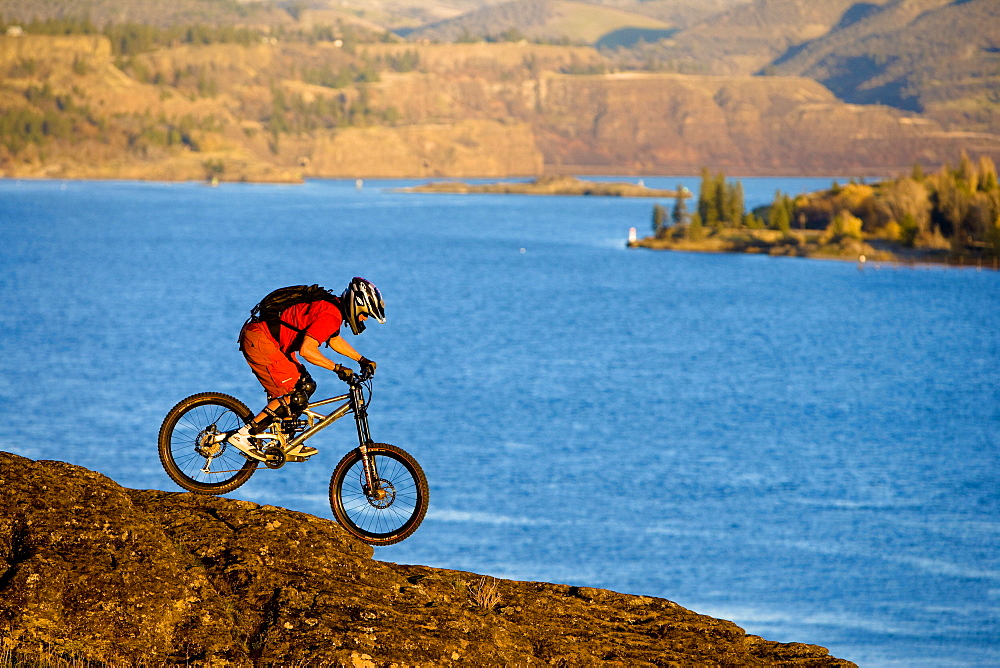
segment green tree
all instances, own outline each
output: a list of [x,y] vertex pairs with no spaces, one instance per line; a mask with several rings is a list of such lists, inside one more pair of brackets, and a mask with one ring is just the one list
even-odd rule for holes
[[712,193],[714,196],[714,210],[717,216],[716,220],[711,223],[716,229],[726,226],[731,222],[727,215],[728,211],[727,207],[729,192],[724,173],[720,172],[713,178],[712,189]]
[[692,241],[698,241],[704,238],[705,233],[700,214],[698,212],[694,212],[691,216],[690,223],[688,227],[687,234],[688,238]]
[[971,161],[967,153],[963,151],[961,155],[959,165],[954,173],[958,184],[961,189],[971,192],[978,189],[978,171]]
[[932,196],[932,221],[946,238],[950,238],[961,233],[962,225],[969,208],[970,203],[968,195],[959,180],[957,172],[947,168],[935,175]]
[[790,231],[793,211],[793,201],[779,190],[776,194],[769,211],[769,223],[771,228],[787,233]]
[[671,215],[673,223],[679,225],[688,222],[689,214],[686,203],[686,199],[691,193],[683,186],[679,184],[676,191],[677,193]]
[[708,169],[704,168],[701,173],[701,179],[697,210],[703,225],[710,226],[717,229],[723,227],[740,225],[743,217],[744,209],[744,194],[742,182],[728,183],[723,172],[712,175]]
[[986,241],[995,257],[1000,257],[1000,216],[993,223],[986,236]]
[[732,226],[736,226],[740,224],[742,220],[744,212],[744,190],[741,182],[737,181],[735,183],[729,184],[723,183],[722,187],[724,194],[722,211],[725,222]]
[[915,234],[928,230],[930,217],[931,203],[926,187],[920,182],[912,178],[901,178],[882,183],[878,190],[878,196],[881,203],[887,207],[891,216],[901,227],[905,235],[909,225],[917,226]]
[[708,168],[703,168],[701,172],[701,180],[699,192],[698,208],[697,212],[703,225],[716,226],[720,219],[720,213],[718,207],[717,181],[711,174]]
[[666,209],[660,204],[654,204],[652,216],[652,226],[654,233],[657,237],[661,236],[666,228]]
[[899,240],[905,246],[910,247],[914,247],[917,239],[921,231],[921,227],[912,213],[906,213],[898,222],[900,226]]
[[978,169],[979,173],[979,190],[983,192],[989,193],[999,188],[996,167],[992,159],[987,156],[981,156]]

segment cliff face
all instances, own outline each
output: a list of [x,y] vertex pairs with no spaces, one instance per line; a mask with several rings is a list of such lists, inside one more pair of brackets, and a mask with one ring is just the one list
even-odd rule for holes
[[[918,159],[940,162],[951,160],[958,142],[931,123],[917,122],[887,108],[846,105],[835,98],[827,89],[808,79],[792,77],[712,77],[669,75],[622,75],[599,77],[552,76],[548,81],[542,103],[544,115],[538,119],[539,144],[549,164],[628,165],[634,172],[656,172],[670,166],[682,173],[695,173],[704,165],[738,174],[830,173],[891,172],[906,168]],[[571,118],[574,122],[552,123],[557,118]],[[997,138],[986,143],[999,150]]]
[[[394,104],[408,124],[454,123],[463,118],[509,118],[527,126],[544,161],[546,172],[607,173],[696,173],[707,164],[731,174],[881,174],[905,172],[917,161],[927,164],[954,162],[962,150],[1000,157],[1000,135],[946,132],[935,122],[885,107],[844,104],[817,82],[801,77],[732,77],[634,73],[582,76],[543,72],[537,75],[496,80],[479,73],[454,71],[389,77],[369,88],[372,101],[380,105]],[[509,139],[492,145],[502,154],[508,150]],[[507,137],[519,126],[499,126]]]
[[309,157],[303,160],[304,171],[310,175],[340,177],[372,176],[386,178],[465,176],[501,177],[516,174],[538,174],[544,170],[544,158],[537,146],[530,127],[523,123],[500,123],[488,120],[465,120],[452,123],[427,123],[397,127],[351,128],[320,138],[302,150]]
[[[366,45],[353,55],[330,44],[181,45],[137,56],[119,69],[105,37],[0,36],[0,114],[14,120],[0,125],[0,177],[200,179],[215,175],[225,180],[296,180],[303,177],[501,177],[549,172],[692,174],[707,166],[734,175],[832,174],[883,175],[907,171],[917,161],[929,168],[957,160],[962,151],[1000,161],[1000,135],[946,132],[936,122],[885,107],[844,104],[819,83],[799,77],[732,77],[626,73],[598,74],[606,64],[595,49],[521,44],[425,45],[400,44]],[[358,63],[382,63],[375,81],[346,83],[329,78],[362,66]],[[412,71],[393,72],[387,63],[417,63]]]
[[100,474],[61,462],[33,461],[0,451],[0,651],[28,656],[42,646],[51,656],[90,661],[159,664],[165,662],[208,665],[312,664],[357,666],[506,665],[593,665],[609,661],[630,665],[764,665],[851,666],[817,645],[773,643],[746,633],[735,624],[691,612],[667,600],[564,585],[496,580],[468,573],[372,561],[372,548],[351,538],[334,522],[279,508],[230,499],[121,487]]

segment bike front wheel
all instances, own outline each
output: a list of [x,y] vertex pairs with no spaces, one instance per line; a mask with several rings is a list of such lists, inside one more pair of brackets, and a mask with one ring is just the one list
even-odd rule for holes
[[225,433],[241,428],[253,415],[239,399],[220,393],[208,392],[193,395],[179,402],[166,416],[161,426],[158,439],[159,456],[166,472],[178,485],[189,491],[202,494],[220,494],[230,492],[245,483],[257,468],[257,462],[248,458],[240,451],[223,440]]
[[364,542],[377,546],[394,544],[410,536],[417,528],[425,516],[429,500],[428,484],[424,473],[415,459],[402,449],[392,445],[372,443],[367,446],[368,456],[374,465],[378,480],[374,490],[369,488],[360,448],[348,453],[335,468],[330,485],[330,502],[335,517],[347,531]]

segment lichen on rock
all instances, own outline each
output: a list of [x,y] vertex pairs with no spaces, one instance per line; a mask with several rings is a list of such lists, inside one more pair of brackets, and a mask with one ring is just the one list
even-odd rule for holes
[[488,579],[490,597],[482,595],[484,576],[464,572],[374,561],[372,548],[350,537],[335,522],[273,506],[232,499],[166,491],[125,489],[101,474],[62,462],[36,461],[0,451],[0,652],[25,656],[42,646],[50,655],[75,661],[125,664],[248,665],[436,666],[463,663],[485,666],[520,665],[721,665],[851,666],[816,645],[774,643],[749,634],[734,623],[698,614],[664,599],[558,584]]

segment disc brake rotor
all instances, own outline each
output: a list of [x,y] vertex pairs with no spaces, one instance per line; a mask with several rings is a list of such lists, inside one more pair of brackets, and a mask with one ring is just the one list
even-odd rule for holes
[[385,509],[391,506],[394,502],[396,494],[393,486],[389,481],[382,479],[379,480],[378,489],[374,492],[367,487],[362,479],[362,486],[369,504],[377,509]]

